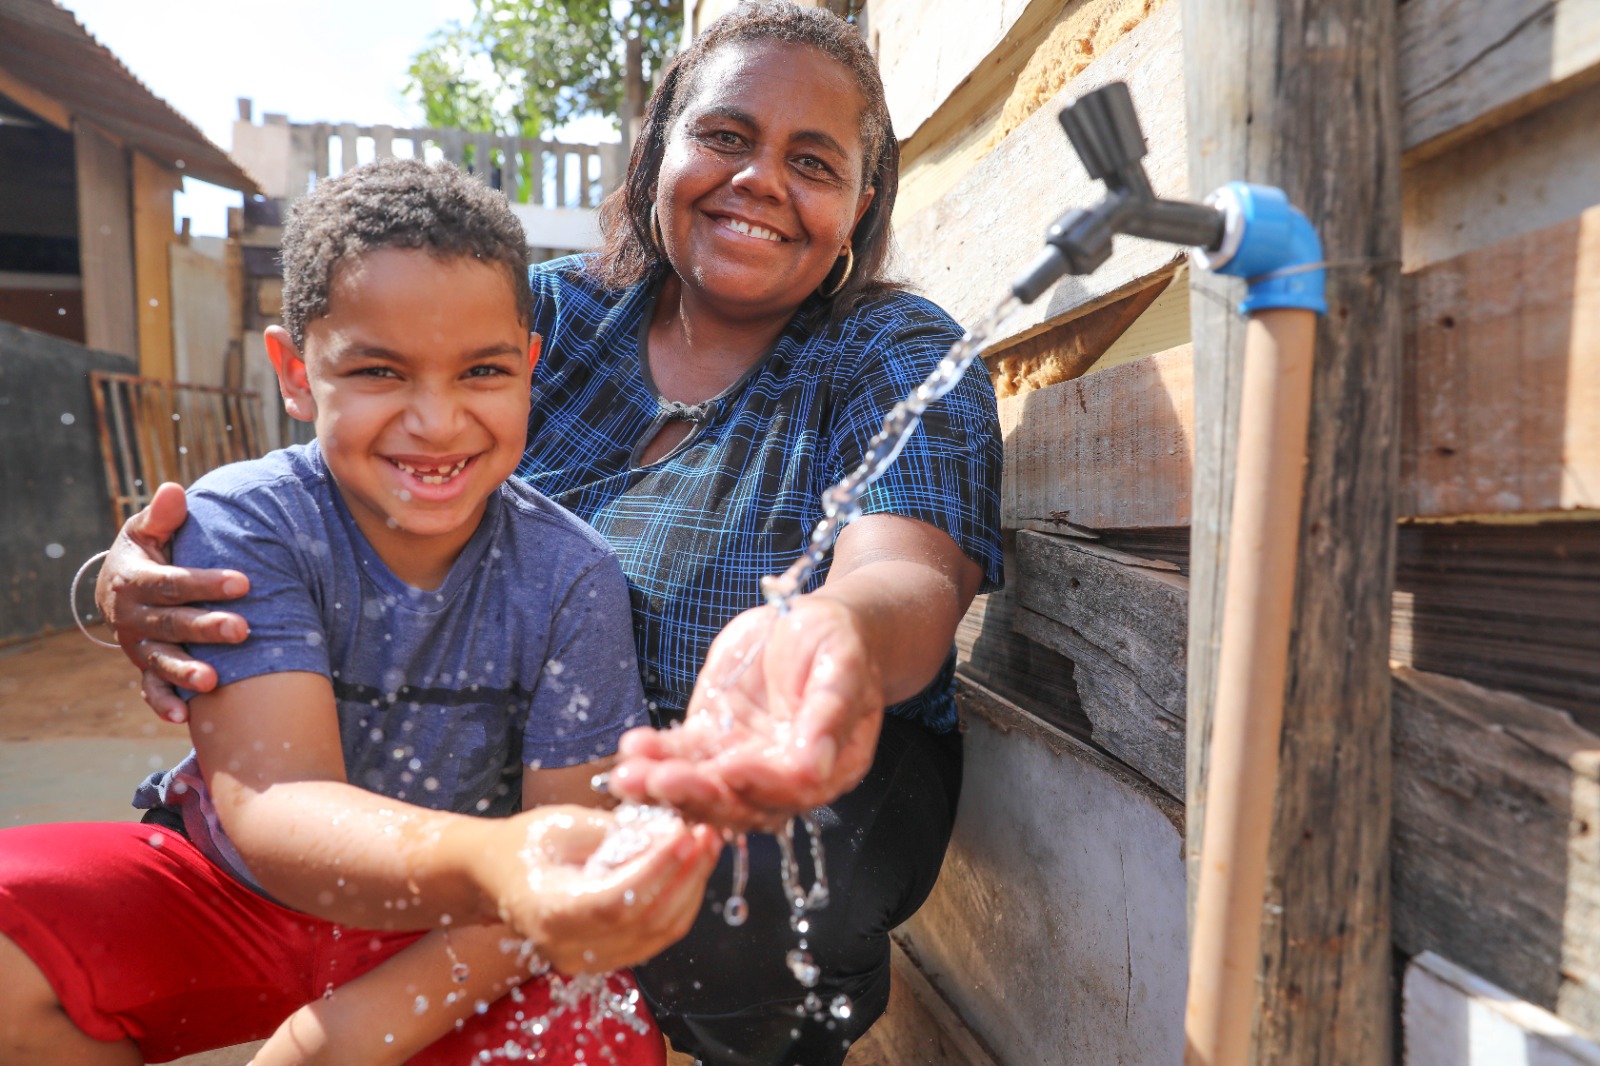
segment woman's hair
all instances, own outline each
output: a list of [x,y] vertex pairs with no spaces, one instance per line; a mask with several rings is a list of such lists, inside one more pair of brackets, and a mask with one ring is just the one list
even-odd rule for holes
[[311,321],[326,314],[335,271],[346,259],[383,248],[422,249],[439,258],[469,257],[499,267],[507,274],[520,322],[531,323],[533,299],[528,279],[529,260],[524,230],[503,195],[446,162],[430,165],[412,159],[386,159],[360,166],[336,178],[319,181],[313,190],[295,203],[286,222],[281,253],[284,280],[282,319],[295,344],[303,347],[305,330]]
[[[668,264],[653,235],[651,211],[669,131],[693,97],[697,73],[708,57],[724,45],[772,41],[809,46],[842,64],[853,76],[865,101],[860,127],[864,151],[863,188],[875,188],[875,196],[852,233],[853,271],[842,289],[828,300],[828,317],[836,322],[848,314],[862,299],[892,286],[884,277],[890,246],[890,221],[898,189],[899,145],[895,139],[875,58],[857,28],[823,8],[802,8],[787,0],[748,0],[716,20],[664,69],[661,82],[648,103],[624,184],[606,199],[598,212],[603,244],[590,265],[591,273],[610,288],[623,288],[644,280]],[[831,271],[821,288],[829,289],[843,269],[842,264]]]

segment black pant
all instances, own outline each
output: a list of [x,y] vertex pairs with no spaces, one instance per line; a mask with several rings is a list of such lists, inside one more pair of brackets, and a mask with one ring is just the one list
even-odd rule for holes
[[[961,739],[958,734],[936,735],[906,720],[886,717],[872,769],[858,788],[815,813],[822,830],[832,902],[809,914],[808,947],[823,976],[813,990],[801,986],[785,964],[786,953],[799,945],[781,885],[777,842],[768,834],[750,835],[749,918],[741,928],[728,926],[720,909],[731,887],[732,848],[725,850],[695,926],[684,940],[634,972],[659,1022],[677,1048],[693,1054],[707,1066],[829,1066],[843,1062],[848,1047],[886,1010],[890,986],[888,932],[916,912],[936,882],[952,827],[961,783]],[[809,887],[812,873],[805,833],[797,826],[796,841],[802,883]],[[831,1016],[827,1006],[840,994],[850,997],[853,1009],[845,1021]],[[802,1007],[809,991],[823,1003],[820,1022]]]

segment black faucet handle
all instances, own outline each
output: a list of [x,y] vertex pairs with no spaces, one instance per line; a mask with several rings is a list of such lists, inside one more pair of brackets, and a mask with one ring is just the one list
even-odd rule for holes
[[1113,82],[1078,99],[1060,112],[1059,120],[1091,178],[1105,182],[1111,189],[1119,188],[1129,176],[1128,169],[1133,168],[1140,177],[1132,179],[1146,186],[1140,161],[1148,151],[1129,90],[1124,82]]

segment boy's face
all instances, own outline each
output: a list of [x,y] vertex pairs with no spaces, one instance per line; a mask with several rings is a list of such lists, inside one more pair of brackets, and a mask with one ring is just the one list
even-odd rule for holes
[[467,257],[436,258],[424,250],[380,249],[338,264],[330,290],[327,314],[307,324],[303,354],[296,352],[286,330],[269,330],[268,344],[291,415],[315,421],[318,440],[343,497],[364,534],[390,565],[401,570],[415,553],[458,552],[477,527],[490,494],[513,472],[525,447],[531,374],[539,345],[519,319],[510,280],[500,267]]

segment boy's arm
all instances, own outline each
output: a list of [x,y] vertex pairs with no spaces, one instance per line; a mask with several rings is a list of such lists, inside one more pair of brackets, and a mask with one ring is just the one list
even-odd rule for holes
[[461,923],[497,921],[497,914],[475,874],[472,860],[494,847],[494,836],[508,833],[505,824],[422,809],[346,783],[335,699],[328,678],[308,672],[284,672],[248,678],[191,699],[191,735],[221,823],[253,875],[269,893],[288,905],[335,922],[368,928],[415,929],[434,927],[442,916]]
[[[528,964],[501,950],[501,940],[517,937],[509,926],[475,926],[452,930],[450,946],[458,959],[469,966],[468,984],[455,984],[447,977],[453,963],[440,932],[432,933],[360,978],[338,989],[332,998],[314,1001],[293,1014],[255,1055],[254,1066],[315,1066],[359,1061],[377,1066],[403,1062],[452,1030],[456,1020],[474,1014],[476,1000],[493,1001],[528,977]],[[592,788],[592,778],[612,766],[614,755],[572,767],[538,770],[523,768],[523,809],[549,804],[608,806],[615,802]],[[382,1045],[371,1036],[382,1030]],[[445,1001],[453,992],[457,998],[448,1005]]]
[[[256,1053],[251,1066],[346,1066],[351,1063],[380,1066],[403,1063],[452,1031],[458,1021],[474,1017],[478,1001],[491,1003],[528,978],[529,966],[516,952],[502,952],[502,941],[516,936],[507,926],[476,926],[452,929],[447,946],[443,931],[433,932],[364,975],[338,988],[331,997],[314,1000],[291,1015]],[[452,966],[459,960],[470,968],[466,982],[457,984],[451,977]]]

